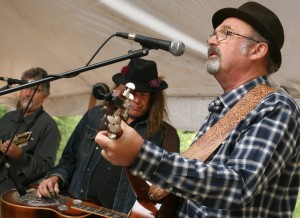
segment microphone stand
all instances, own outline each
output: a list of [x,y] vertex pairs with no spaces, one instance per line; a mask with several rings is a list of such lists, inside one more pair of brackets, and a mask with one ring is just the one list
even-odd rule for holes
[[11,86],[7,84],[6,86],[0,88],[0,90],[5,90],[11,87]]
[[4,90],[0,90],[0,96],[17,91],[23,89],[36,85],[37,85],[50,81],[57,80],[63,78],[71,78],[80,74],[80,73],[95,69],[101,67],[105,66],[122,61],[129,59],[141,57],[148,55],[149,51],[149,48],[144,47],[141,49],[133,51],[129,51],[127,55],[125,55],[114,58],[101,62],[72,70],[60,74],[54,75],[48,75],[50,76],[36,81],[34,81],[21,85]]
[[14,84],[12,83],[8,81],[7,80],[7,85],[1,88],[0,89],[0,90],[4,90],[9,88]]
[[7,163],[6,161],[5,166],[8,172],[8,177],[13,181],[20,196],[22,196],[26,194],[27,194],[27,192],[24,186],[22,180],[21,182],[16,173],[17,172],[14,166],[12,165],[8,162]]

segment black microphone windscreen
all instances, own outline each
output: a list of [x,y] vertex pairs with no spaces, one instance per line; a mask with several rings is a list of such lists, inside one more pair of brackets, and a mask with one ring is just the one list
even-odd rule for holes
[[103,83],[98,83],[93,86],[93,90],[92,92],[94,97],[99,100],[103,100],[106,99],[107,95],[110,93],[110,90],[107,84]]

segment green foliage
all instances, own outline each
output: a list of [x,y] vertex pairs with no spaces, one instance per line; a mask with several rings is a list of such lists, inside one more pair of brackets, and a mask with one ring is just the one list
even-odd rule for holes
[[58,117],[54,116],[53,117],[57,124],[61,134],[61,140],[60,145],[58,150],[56,159],[56,163],[58,163],[64,148],[69,138],[77,124],[81,118],[83,116],[62,116]]
[[7,108],[1,105],[0,106],[0,117],[1,117],[7,112]]
[[[300,195],[299,193],[298,195],[297,202],[294,212],[293,217],[296,218],[300,218]],[[300,193],[300,189],[299,192]]]
[[177,131],[180,139],[180,152],[182,153],[184,151],[191,145],[192,141],[194,138],[196,134],[196,132],[181,130],[179,130]]

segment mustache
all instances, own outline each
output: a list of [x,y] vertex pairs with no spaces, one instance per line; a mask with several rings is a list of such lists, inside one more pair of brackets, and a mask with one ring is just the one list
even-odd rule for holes
[[220,51],[216,46],[212,45],[210,46],[209,47],[207,53],[208,56],[215,55],[217,55],[219,58],[221,55]]

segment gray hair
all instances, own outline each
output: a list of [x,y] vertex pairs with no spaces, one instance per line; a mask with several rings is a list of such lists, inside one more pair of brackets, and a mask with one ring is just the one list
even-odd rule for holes
[[[34,68],[32,68],[27,70],[24,72],[23,73],[21,78],[22,80],[29,79],[39,80],[44,78],[48,76],[48,75],[47,71],[42,68],[38,67]],[[44,82],[46,83],[42,83],[41,86],[43,90],[44,94],[48,96],[50,93],[50,82]]]
[[[269,75],[275,72],[279,69],[279,66],[271,59],[270,54],[270,48],[271,50],[270,42],[268,41],[257,32],[256,32],[250,37],[257,41],[262,42],[268,44],[269,50],[268,54],[267,55],[266,64],[266,68],[267,72]],[[242,54],[246,56],[248,53],[250,45],[251,46],[255,44],[256,44],[256,42],[251,40],[245,40],[243,44],[242,44],[240,49]]]

